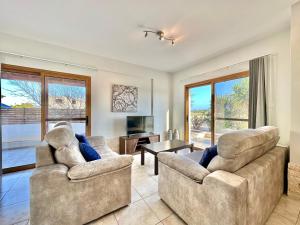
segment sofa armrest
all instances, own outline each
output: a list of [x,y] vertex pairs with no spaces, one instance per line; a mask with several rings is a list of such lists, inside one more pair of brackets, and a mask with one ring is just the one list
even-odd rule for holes
[[[30,179],[31,186],[31,190],[36,189],[40,190],[42,192],[43,192],[42,188],[46,186],[45,185],[51,188],[57,186],[57,184],[61,184],[69,181],[69,178],[67,177],[68,167],[62,164],[51,164],[53,165],[39,167],[35,169]],[[38,193],[39,191],[38,191],[34,193]]]
[[209,202],[210,207],[214,207],[214,213],[218,211],[218,217],[213,216],[213,214],[209,216],[211,218],[210,224],[216,224],[222,219],[222,224],[233,224],[246,225],[247,209],[247,201],[248,191],[247,187],[248,183],[246,179],[235,174],[225,171],[220,170],[213,172],[204,178],[202,185],[206,191],[206,195],[208,196]]
[[54,159],[51,147],[46,141],[43,141],[43,142],[36,146],[36,167],[39,167],[51,165],[55,163],[55,159]]
[[163,152],[158,154],[158,158],[159,162],[160,162],[181,173],[186,176],[194,180],[199,183],[202,183],[203,179],[208,175],[211,173],[205,168],[198,163],[187,157],[173,153],[171,153]]
[[131,165],[133,161],[133,156],[129,155],[119,155],[115,157],[108,158],[92,161],[77,165],[71,168],[68,172],[68,176],[72,181],[80,180],[103,174],[110,172],[112,172],[126,167],[131,166]]
[[87,138],[87,139],[91,146],[94,147],[105,146],[107,145],[104,137],[102,136],[90,136],[88,137]]

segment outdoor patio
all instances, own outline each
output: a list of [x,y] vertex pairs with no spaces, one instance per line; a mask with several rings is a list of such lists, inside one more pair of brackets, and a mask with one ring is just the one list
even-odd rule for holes
[[35,163],[36,159],[35,152],[35,147],[27,147],[25,148],[19,148],[15,149],[3,150],[2,155],[2,165],[3,169],[14,167],[31,164]]

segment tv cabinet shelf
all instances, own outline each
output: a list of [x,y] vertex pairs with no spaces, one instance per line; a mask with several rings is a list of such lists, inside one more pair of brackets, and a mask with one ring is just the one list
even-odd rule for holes
[[158,134],[141,134],[141,135],[121,136],[119,139],[119,150],[120,154],[134,154],[140,151],[141,145],[146,144],[157,142],[161,141],[160,140],[160,135]]

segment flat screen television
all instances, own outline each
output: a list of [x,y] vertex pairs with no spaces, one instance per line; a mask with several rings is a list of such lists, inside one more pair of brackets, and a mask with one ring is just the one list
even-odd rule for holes
[[152,133],[154,128],[154,120],[153,116],[127,116],[127,135],[142,134],[148,133]]

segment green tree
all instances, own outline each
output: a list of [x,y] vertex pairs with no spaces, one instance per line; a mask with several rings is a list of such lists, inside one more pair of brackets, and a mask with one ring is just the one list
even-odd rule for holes
[[[216,96],[216,107],[217,113],[216,117],[227,118],[248,119],[248,113],[249,91],[249,78],[244,78],[234,85],[232,89],[232,93],[226,95],[222,95]],[[226,121],[220,120],[217,123],[217,131],[222,128],[237,129],[247,128],[247,123],[238,121],[224,120]]]
[[210,110],[198,110],[196,111],[192,111],[191,114],[191,119],[192,129],[199,130],[205,125],[206,125],[210,128],[211,117],[211,113]]

